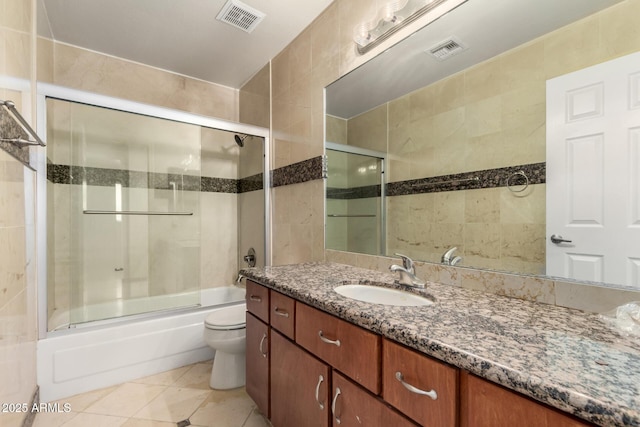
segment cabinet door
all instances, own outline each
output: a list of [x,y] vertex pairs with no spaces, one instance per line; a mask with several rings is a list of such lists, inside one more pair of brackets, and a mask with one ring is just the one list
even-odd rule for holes
[[380,336],[328,314],[301,303],[296,303],[296,342],[310,352],[366,388],[376,394],[380,394]]
[[274,328],[290,339],[294,340],[295,312],[295,300],[272,290],[270,292],[270,311],[271,327]]
[[333,371],[333,394],[332,405],[333,427],[360,427],[364,426],[373,427],[416,427],[417,425],[401,415],[379,398],[371,394],[336,371]]
[[274,427],[329,427],[329,394],[331,389],[330,378],[330,367],[317,359],[272,329],[271,339],[271,421]]
[[248,394],[254,401],[261,412],[268,417],[269,411],[269,327],[251,314],[247,312],[246,327],[246,390]]
[[498,385],[472,375],[466,372],[461,373],[461,427],[509,427],[513,426],[524,427],[581,427],[593,425],[535,401]]
[[383,399],[423,426],[444,427],[457,425],[458,369],[431,358],[386,339],[383,342]]
[[269,289],[261,285],[250,280],[246,280],[246,300],[247,310],[265,323],[269,324]]

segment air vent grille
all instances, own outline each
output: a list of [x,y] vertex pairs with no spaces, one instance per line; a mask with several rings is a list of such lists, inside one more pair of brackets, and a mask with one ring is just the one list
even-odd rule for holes
[[439,60],[442,61],[463,51],[467,49],[467,47],[465,44],[454,38],[451,38],[447,40],[428,50],[427,52]]
[[250,34],[266,15],[263,13],[237,0],[229,0],[223,7],[216,19],[240,29]]

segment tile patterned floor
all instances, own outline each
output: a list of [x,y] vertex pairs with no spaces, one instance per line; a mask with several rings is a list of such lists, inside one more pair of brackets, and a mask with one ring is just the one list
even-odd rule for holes
[[270,423],[263,417],[243,388],[226,391],[211,390],[208,385],[212,362],[203,362],[132,381],[119,385],[74,396],[58,401],[60,405],[70,404],[70,412],[51,413],[43,412],[36,416],[34,427],[75,427],[80,426],[103,427],[170,427],[183,426],[206,427],[269,427]]

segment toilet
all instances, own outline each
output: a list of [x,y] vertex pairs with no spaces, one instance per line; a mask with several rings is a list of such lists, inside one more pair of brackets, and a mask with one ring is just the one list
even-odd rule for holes
[[245,359],[246,337],[246,303],[214,309],[205,319],[204,339],[207,344],[215,350],[215,355],[209,384],[211,388],[222,390],[245,386]]

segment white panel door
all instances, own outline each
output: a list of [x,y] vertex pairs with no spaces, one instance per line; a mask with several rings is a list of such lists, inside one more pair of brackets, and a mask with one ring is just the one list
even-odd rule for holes
[[[547,233],[546,262],[548,275],[592,281],[640,286],[640,52],[547,81]],[[568,242],[556,241],[551,236],[560,237]]]

